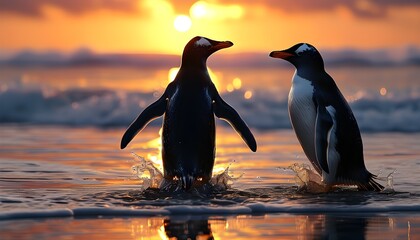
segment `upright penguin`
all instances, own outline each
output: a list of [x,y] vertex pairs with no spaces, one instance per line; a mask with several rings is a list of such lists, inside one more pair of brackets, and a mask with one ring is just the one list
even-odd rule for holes
[[207,182],[211,179],[215,156],[215,124],[214,115],[229,122],[243,139],[251,150],[255,152],[258,147],[252,133],[236,111],[221,98],[215,86],[210,79],[206,64],[207,58],[213,53],[221,49],[230,47],[234,44],[229,41],[216,41],[203,37],[197,36],[190,40],[185,47],[183,52],[181,66],[178,73],[173,82],[169,84],[161,97],[155,102],[146,108],[128,128],[122,138],[121,149],[125,148],[130,141],[152,120],[164,114],[162,141],[162,154],[164,173],[164,178],[168,180],[179,179],[183,188],[188,190],[192,186]]
[[270,53],[270,57],[283,59],[294,65],[296,70],[292,80],[292,86],[289,93],[288,104],[289,115],[293,128],[306,155],[318,173],[322,176],[323,182],[329,186],[340,184],[357,185],[360,190],[380,191],[384,188],[374,180],[375,176],[367,170],[364,163],[363,146],[361,137],[357,122],[348,104],[332,78],[325,70],[323,60],[319,52],[312,45],[305,43],[299,43],[288,49],[280,51],[274,51]]

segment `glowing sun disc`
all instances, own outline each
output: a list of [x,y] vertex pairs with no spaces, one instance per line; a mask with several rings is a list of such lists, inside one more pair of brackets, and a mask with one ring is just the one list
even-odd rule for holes
[[180,32],[184,32],[188,31],[191,27],[192,23],[190,18],[188,16],[184,15],[179,15],[175,18],[174,22],[174,26],[176,30]]

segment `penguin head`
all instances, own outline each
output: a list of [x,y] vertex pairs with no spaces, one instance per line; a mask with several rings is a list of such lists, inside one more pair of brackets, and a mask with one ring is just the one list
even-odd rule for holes
[[234,44],[229,41],[218,41],[212,40],[208,38],[198,36],[191,39],[186,45],[184,49],[182,59],[183,63],[188,62],[189,64],[198,63],[205,63],[208,57],[215,52],[221,49],[230,47]]
[[294,65],[297,69],[302,68],[324,68],[323,60],[320,54],[317,49],[313,46],[307,43],[300,43],[293,46],[288,49],[277,51],[272,51],[269,56],[275,58],[280,58],[285,60],[289,62]]

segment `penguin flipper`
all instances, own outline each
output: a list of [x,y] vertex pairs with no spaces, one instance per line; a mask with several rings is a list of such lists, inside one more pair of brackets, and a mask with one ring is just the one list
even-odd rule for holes
[[162,97],[155,102],[150,105],[133,121],[124,134],[121,141],[121,146],[120,144],[121,149],[124,149],[128,144],[137,134],[139,132],[145,127],[148,123],[164,114],[165,110],[166,110],[167,100],[165,93]]
[[216,93],[214,99],[213,107],[214,113],[218,118],[225,120],[233,127],[253,152],[256,152],[257,148],[257,144],[255,138],[246,124],[241,118],[234,108],[233,108],[222,99],[215,89]]
[[328,161],[327,161],[329,138],[329,134],[333,125],[333,120],[327,110],[324,106],[318,104],[317,111],[316,120],[315,127],[316,125],[315,137],[314,142],[315,140],[315,149],[317,161],[320,166],[325,172],[329,173]]

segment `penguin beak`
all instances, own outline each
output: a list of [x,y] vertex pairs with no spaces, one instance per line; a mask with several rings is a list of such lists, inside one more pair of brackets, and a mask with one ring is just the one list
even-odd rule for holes
[[285,59],[285,60],[295,55],[284,50],[281,51],[272,51],[269,55],[270,57],[277,58]]
[[227,48],[233,46],[233,43],[230,41],[223,41],[217,42],[219,41],[214,41],[214,42],[211,47],[211,50],[214,52],[224,48]]

